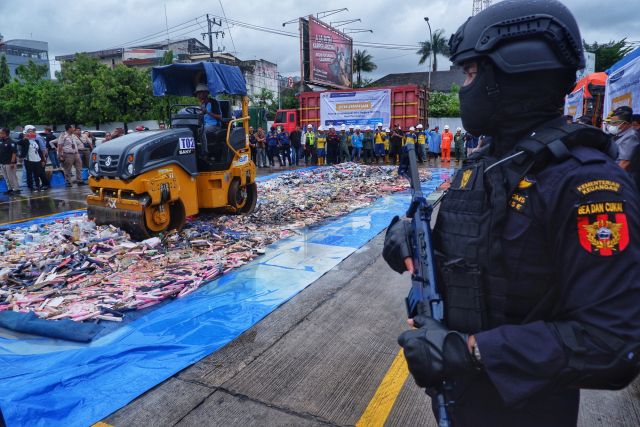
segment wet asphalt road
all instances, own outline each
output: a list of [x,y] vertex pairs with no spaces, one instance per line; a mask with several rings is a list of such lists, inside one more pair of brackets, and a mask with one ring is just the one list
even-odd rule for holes
[[[0,193],[0,226],[20,222],[64,212],[86,208],[86,196],[90,193],[88,185],[79,186],[75,182],[72,187],[60,186],[54,186],[47,190],[39,192],[31,192],[26,186],[21,188],[22,192],[17,195],[8,195]],[[269,175],[273,173],[301,169],[307,166],[282,167],[278,166],[272,168],[257,168],[257,176]],[[433,162],[432,166],[441,167],[439,161],[437,165]],[[18,170],[18,177],[20,180],[22,171]]]

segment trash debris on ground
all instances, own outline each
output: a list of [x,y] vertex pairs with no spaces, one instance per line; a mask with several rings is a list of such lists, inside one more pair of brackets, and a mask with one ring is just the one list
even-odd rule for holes
[[[0,232],[0,311],[9,310],[25,313],[32,311],[42,319],[55,320],[68,318],[78,322],[90,320],[120,322],[127,312],[152,306],[168,298],[181,298],[195,291],[202,283],[246,264],[264,253],[266,245],[295,233],[301,228],[344,215],[357,209],[368,206],[380,198],[408,188],[408,182],[397,175],[397,168],[390,166],[370,166],[349,163],[336,166],[289,173],[258,183],[259,190],[258,205],[251,215],[202,214],[189,218],[182,232],[170,231],[163,235],[139,242],[132,241],[126,233],[112,226],[98,226],[85,215],[44,224]],[[431,170],[424,169],[419,172],[423,181],[431,180]]]

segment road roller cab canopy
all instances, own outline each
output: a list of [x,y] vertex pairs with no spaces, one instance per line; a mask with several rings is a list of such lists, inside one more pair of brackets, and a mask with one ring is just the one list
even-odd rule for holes
[[247,95],[246,82],[242,73],[238,67],[229,66],[208,62],[201,63],[182,63],[159,67],[153,67],[152,72],[152,85],[155,96],[173,95],[182,96],[194,96],[194,88],[199,83],[206,83],[212,97],[223,93],[229,95]]

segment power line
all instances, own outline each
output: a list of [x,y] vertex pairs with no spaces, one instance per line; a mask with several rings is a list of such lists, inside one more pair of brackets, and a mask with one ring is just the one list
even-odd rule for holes
[[[232,53],[237,54],[236,47],[235,49],[235,44],[233,38],[232,33],[231,33],[228,21],[227,22],[227,26],[232,43],[234,51],[234,52]],[[225,19],[226,21],[226,14],[223,7],[222,2],[223,1],[219,0],[220,5]]]

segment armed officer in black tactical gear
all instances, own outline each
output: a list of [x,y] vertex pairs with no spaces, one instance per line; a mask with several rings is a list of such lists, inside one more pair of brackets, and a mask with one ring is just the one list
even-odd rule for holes
[[[453,426],[576,426],[580,388],[617,389],[626,386],[637,374],[640,356],[640,281],[637,270],[640,257],[640,205],[633,181],[615,164],[616,150],[609,137],[595,127],[569,123],[557,112],[575,83],[576,70],[585,67],[578,25],[567,7],[554,0],[519,0],[497,3],[471,18],[450,39],[451,62],[463,66],[467,79],[459,94],[463,127],[475,135],[491,135],[492,143],[474,153],[457,173],[441,203],[433,234],[438,286],[446,307],[444,325],[421,314],[409,322],[419,328],[403,333],[398,339],[414,379],[432,398],[444,379],[451,387],[445,394]],[[387,232],[383,256],[396,272],[412,271],[409,223],[395,218]]]

